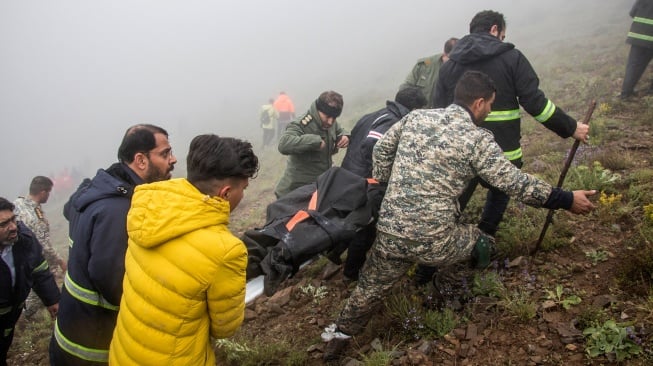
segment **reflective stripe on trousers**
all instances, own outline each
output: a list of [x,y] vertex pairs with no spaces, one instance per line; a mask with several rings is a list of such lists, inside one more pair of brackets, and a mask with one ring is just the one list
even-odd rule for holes
[[58,326],[58,323],[55,319],[54,336],[60,348],[72,355],[81,359],[94,362],[102,362],[107,363],[109,350],[95,349],[82,346],[71,341],[63,335]]

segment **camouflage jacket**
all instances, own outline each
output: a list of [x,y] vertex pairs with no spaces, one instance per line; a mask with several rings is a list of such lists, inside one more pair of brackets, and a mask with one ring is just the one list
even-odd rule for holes
[[43,253],[50,267],[54,268],[60,265],[62,259],[51,244],[49,223],[40,204],[27,197],[19,197],[14,201],[15,209],[15,213],[20,221],[22,221],[35,235],[35,236],[43,248]]
[[445,237],[457,223],[460,213],[458,198],[470,180],[476,175],[524,203],[538,207],[545,204],[553,188],[546,182],[522,172],[506,159],[490,132],[474,125],[469,112],[463,107],[453,104],[445,109],[415,110],[394,125],[375,146],[373,156],[373,177],[382,182],[388,182],[388,188],[383,202],[377,227],[380,231],[411,240],[429,242]]

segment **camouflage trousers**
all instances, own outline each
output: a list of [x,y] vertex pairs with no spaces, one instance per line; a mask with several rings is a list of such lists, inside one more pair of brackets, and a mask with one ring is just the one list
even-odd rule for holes
[[402,238],[379,231],[361,273],[359,281],[347,301],[336,323],[340,331],[350,335],[360,334],[391,289],[411,267],[415,263],[438,266],[447,265],[469,259],[472,250],[481,233],[474,225],[454,225],[446,236],[431,243],[418,242]]

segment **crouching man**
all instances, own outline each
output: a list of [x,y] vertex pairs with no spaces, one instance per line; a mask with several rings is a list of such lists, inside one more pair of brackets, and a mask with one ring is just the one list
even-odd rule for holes
[[532,206],[553,209],[566,209],[576,214],[588,214],[595,206],[586,198],[596,191],[564,191],[521,171],[506,159],[490,132],[477,126],[489,113],[496,94],[495,84],[486,74],[471,70],[462,76],[456,86],[454,103],[444,109],[419,110],[413,111],[392,127],[375,146],[373,156],[373,175],[379,182],[389,182],[377,225],[377,236],[361,274],[359,282],[347,301],[337,321],[322,334],[323,340],[329,341],[323,357],[327,360],[338,359],[343,352],[351,336],[361,333],[377,307],[393,286],[414,263],[440,266],[474,258],[478,267],[488,266],[492,239],[481,232],[476,226],[459,223],[460,212],[458,198],[472,178],[478,177],[519,200]]

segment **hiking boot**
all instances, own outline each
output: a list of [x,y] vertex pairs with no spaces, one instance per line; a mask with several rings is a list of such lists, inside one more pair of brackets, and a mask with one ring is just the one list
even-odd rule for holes
[[492,237],[482,234],[478,239],[472,251],[471,256],[473,266],[478,269],[482,269],[486,268],[489,264],[494,251],[494,240]]
[[417,288],[425,286],[433,280],[434,276],[437,271],[437,267],[427,265],[419,264],[415,270],[414,283]]

